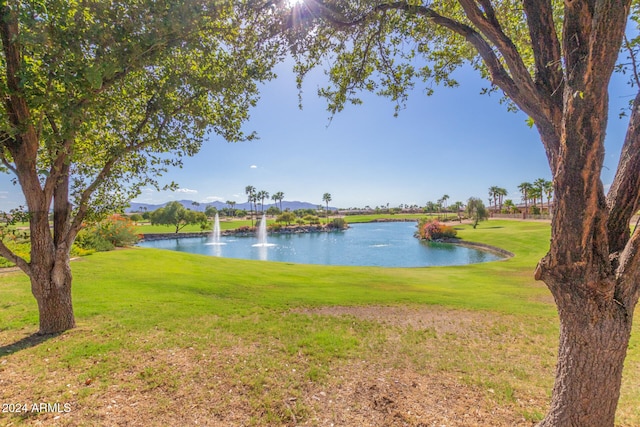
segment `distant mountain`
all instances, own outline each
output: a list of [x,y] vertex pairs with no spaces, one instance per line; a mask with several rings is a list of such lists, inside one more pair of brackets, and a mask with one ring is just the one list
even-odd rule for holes
[[[203,212],[208,206],[213,206],[220,210],[229,207],[229,205],[223,202],[218,201],[207,203],[199,203],[189,200],[178,200],[184,207],[195,211],[199,211]],[[320,206],[325,207],[321,204],[315,204],[307,202],[293,201],[282,201],[282,209],[294,211],[300,209],[316,209]],[[132,202],[129,208],[124,211],[127,213],[148,211],[150,212],[165,206],[168,202],[161,204],[151,204]],[[249,202],[243,203],[236,203],[235,208],[249,211],[250,207]],[[269,204],[265,203],[264,208],[266,210],[272,206],[280,207],[280,204],[270,203]],[[329,210],[337,210],[337,208],[329,206]],[[261,205],[259,204],[257,209],[261,210]]]

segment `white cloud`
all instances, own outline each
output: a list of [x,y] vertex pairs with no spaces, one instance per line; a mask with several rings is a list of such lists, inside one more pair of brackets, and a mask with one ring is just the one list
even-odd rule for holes
[[252,169],[256,169],[259,167],[256,165],[251,165],[250,168]]
[[7,198],[9,193],[6,191],[0,191],[0,199],[5,199]]
[[181,193],[192,194],[196,194],[199,192],[196,190],[184,188],[179,188],[181,189],[177,189],[176,192]]

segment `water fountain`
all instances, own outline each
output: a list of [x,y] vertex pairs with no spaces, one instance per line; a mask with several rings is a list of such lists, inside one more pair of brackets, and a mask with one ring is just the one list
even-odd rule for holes
[[271,244],[267,242],[267,225],[266,216],[267,215],[263,214],[258,227],[257,233],[258,243],[251,246],[254,247],[266,247],[275,246],[275,244]]
[[214,222],[214,226],[213,231],[208,242],[205,244],[210,245],[225,245],[225,243],[221,241],[221,237],[220,224],[219,217],[218,213],[216,213]]

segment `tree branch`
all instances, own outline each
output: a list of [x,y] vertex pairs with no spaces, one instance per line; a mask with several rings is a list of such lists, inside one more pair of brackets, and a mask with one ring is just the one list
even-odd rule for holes
[[[564,80],[561,48],[559,39],[556,33],[551,0],[523,0],[523,8],[526,16],[534,59],[535,73],[535,84],[541,96],[548,100],[543,107],[549,110],[544,114],[551,118],[551,122],[555,127],[557,135],[561,135],[559,128],[562,121],[562,116],[564,89]],[[555,138],[549,137],[543,139],[548,158],[552,167],[552,171],[555,170],[555,163],[560,151],[560,138],[556,136]]]
[[640,272],[640,229],[636,228],[632,236],[628,242],[620,257],[620,264],[616,271],[616,277],[618,280],[618,285],[616,291],[615,298],[626,307],[634,308],[638,301],[640,294],[640,281],[637,279]]
[[562,103],[563,87],[563,75],[561,49],[560,42],[556,33],[551,0],[524,0],[523,5],[529,30],[530,40],[539,41],[530,44],[534,55],[535,71],[535,82],[544,92],[548,94],[558,103]]
[[630,233],[629,229],[631,218],[638,210],[640,202],[640,90],[634,99],[632,111],[616,174],[607,196],[607,205],[609,210],[608,225],[608,232],[610,252],[615,253],[623,250],[629,239]]
[[0,256],[1,256],[14,263],[18,267],[25,273],[29,276],[31,276],[31,268],[29,263],[28,263],[22,258],[16,255],[6,246],[2,240],[0,240]]
[[9,162],[6,157],[5,154],[4,149],[5,148],[0,146],[0,162],[10,171],[16,175],[17,175],[17,171],[14,165]]
[[634,53],[631,44],[626,35],[624,37],[624,47],[627,49],[631,63],[633,75],[633,82],[635,82],[636,86],[640,88],[640,74],[638,68],[638,64]]
[[459,0],[460,3],[469,19],[490,42],[494,44],[504,59],[510,74],[515,83],[532,97],[532,101],[540,104],[544,104],[534,84],[530,74],[521,57],[514,43],[506,35],[503,31],[491,7],[491,3],[487,1],[482,2],[485,9],[486,16],[478,7],[474,0]]
[[134,152],[137,152],[159,140],[166,125],[173,117],[185,108],[192,101],[197,98],[197,93],[191,96],[175,109],[165,116],[165,120],[158,126],[158,130],[155,138],[148,138],[136,143],[142,131],[153,115],[157,112],[155,102],[158,95],[156,92],[149,100],[146,105],[145,115],[135,129],[132,136],[132,142],[130,143],[110,159],[108,160],[89,186],[82,192],[78,206],[78,210],[69,228],[69,233],[67,236],[67,240],[70,246],[73,239],[81,227],[89,206],[89,200],[98,187],[109,177],[114,167],[127,155]]
[[[461,0],[461,4],[466,5],[469,17],[486,38],[473,28],[457,20],[443,16],[427,6],[412,6],[404,1],[385,3],[376,5],[358,18],[346,20],[321,0],[307,0],[312,17],[321,16],[336,28],[346,30],[365,23],[378,14],[393,10],[410,13],[420,16],[463,37],[475,48],[489,71],[492,83],[496,85],[524,112],[534,120],[539,129],[556,129],[553,121],[558,119],[552,113],[549,98],[541,96],[513,43],[503,32],[491,7],[487,7],[487,16],[470,0]],[[556,131],[553,135],[544,135],[545,147],[551,166],[555,168],[560,136]],[[509,68],[508,72],[487,39],[491,41],[503,57]],[[489,2],[483,0],[483,5],[491,6]]]

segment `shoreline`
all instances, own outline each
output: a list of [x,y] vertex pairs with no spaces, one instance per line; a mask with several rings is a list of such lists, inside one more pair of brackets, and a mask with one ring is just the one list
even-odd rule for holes
[[[501,248],[482,243],[469,241],[457,238],[435,240],[434,243],[447,243],[484,251],[501,256],[500,262],[514,257],[514,253]],[[307,225],[305,226],[284,226],[277,230],[269,230],[268,234],[300,234],[344,231],[350,227],[338,229],[324,225]],[[169,240],[174,239],[211,237],[212,231],[205,232],[177,233],[154,233],[144,234],[140,241],[146,241]],[[220,231],[222,236],[255,237],[257,234],[257,230],[241,230],[236,229]],[[389,222],[417,222],[416,220],[410,219],[377,219],[366,223]]]

